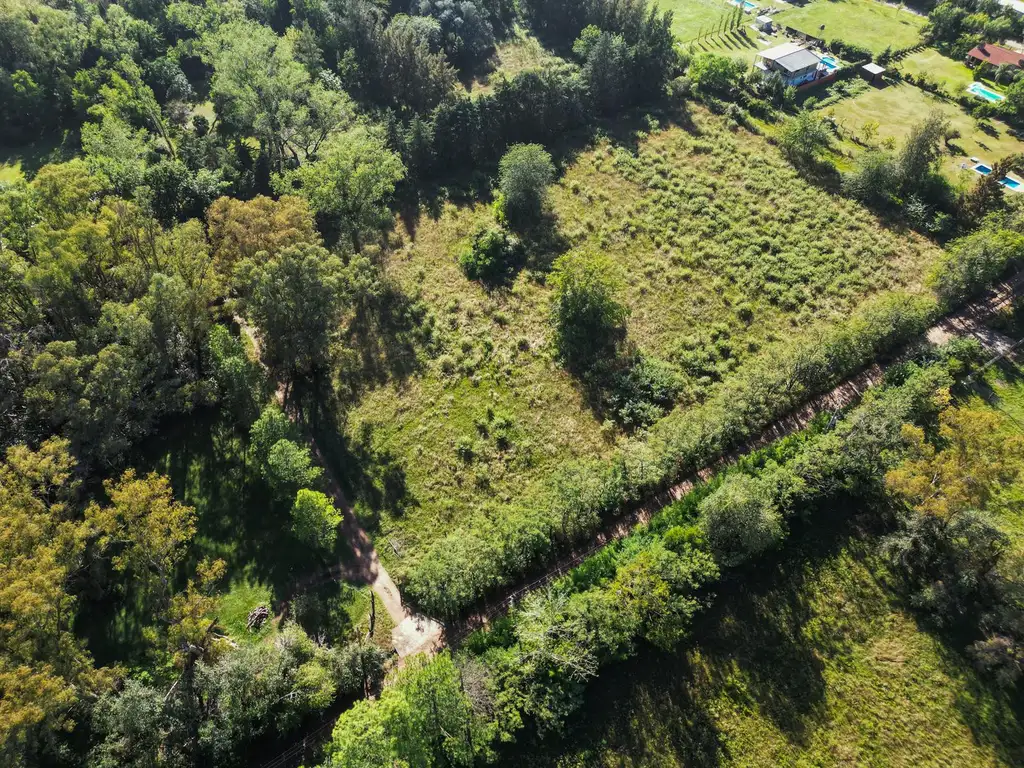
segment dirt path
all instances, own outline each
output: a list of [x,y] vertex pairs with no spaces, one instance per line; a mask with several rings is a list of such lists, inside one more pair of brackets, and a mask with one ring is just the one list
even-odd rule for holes
[[[806,427],[822,411],[836,411],[853,403],[868,389],[883,380],[884,370],[877,364],[873,364],[865,370],[772,424],[756,437],[731,451],[716,461],[611,521],[585,544],[563,554],[541,575],[524,585],[516,585],[500,591],[477,610],[460,622],[448,624],[444,637],[445,644],[457,643],[468,633],[486,624],[495,616],[502,613],[528,593],[553,581],[608,544],[627,535],[637,526],[648,522],[657,512],[685,496],[700,482],[708,480],[721,469],[734,463],[742,456]],[[941,344],[956,336],[976,338],[992,354],[1006,354],[1015,344],[1014,340],[985,326],[985,321],[1007,304],[1024,288],[1024,271],[1005,282],[999,284],[984,298],[945,318],[927,331],[924,338],[933,345]]]
[[[301,581],[293,585],[293,594],[321,583],[342,579],[371,587],[381,601],[395,626],[392,632],[392,644],[400,657],[422,652],[433,653],[441,642],[442,628],[438,622],[421,615],[414,614],[403,604],[399,589],[381,562],[370,537],[359,524],[355,514],[330,466],[313,436],[299,420],[295,411],[285,407],[285,390],[282,384],[276,389],[275,397],[289,417],[301,430],[314,459],[322,469],[327,491],[343,518],[340,531],[352,554],[351,562],[340,562],[313,577]],[[237,314],[234,319],[253,346],[256,359],[262,363],[260,341],[255,329]]]

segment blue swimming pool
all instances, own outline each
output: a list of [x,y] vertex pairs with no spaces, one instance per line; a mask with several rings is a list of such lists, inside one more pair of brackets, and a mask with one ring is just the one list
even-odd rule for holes
[[999,180],[1000,184],[1012,190],[1016,190],[1022,186],[1022,183],[1010,178],[1004,178]]
[[967,89],[967,91],[979,97],[991,102],[998,102],[1004,100],[1004,96],[986,87],[982,84],[974,81]]
[[749,11],[758,8],[756,4],[747,0],[730,0],[730,4],[736,6],[741,6],[745,11]]
[[821,61],[830,72],[833,72],[839,69],[840,67],[838,60],[831,56],[822,56]]
[[973,166],[973,170],[983,175],[988,175],[992,172],[992,168],[986,165],[980,163]]

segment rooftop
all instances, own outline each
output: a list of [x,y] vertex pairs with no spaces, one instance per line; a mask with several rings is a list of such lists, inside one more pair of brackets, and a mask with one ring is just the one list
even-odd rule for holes
[[885,67],[872,62],[862,66],[862,69],[870,74],[875,75],[881,74],[885,72]]
[[820,56],[805,48],[803,44],[790,42],[762,51],[758,55],[762,60],[772,61],[777,65],[788,72],[797,72],[820,63]]
[[1024,54],[1001,47],[997,45],[984,43],[974,48],[968,53],[968,57],[974,58],[997,66],[1004,64],[1011,64],[1020,67],[1024,67]]

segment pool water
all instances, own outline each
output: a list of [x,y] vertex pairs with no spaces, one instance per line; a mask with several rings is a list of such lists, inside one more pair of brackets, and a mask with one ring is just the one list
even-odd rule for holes
[[980,83],[974,81],[967,89],[967,91],[988,101],[993,102],[998,102],[1004,100],[1005,97],[991,90]]
[[831,71],[839,70],[840,66],[839,62],[834,57],[828,56],[822,56],[821,59],[822,63]]
[[754,3],[747,0],[730,0],[730,4],[736,6],[740,6],[746,11],[750,11],[758,6]]
[[1015,190],[1022,186],[1021,182],[1008,178],[1003,178],[998,182],[1002,185],[1010,189]]
[[988,175],[992,172],[992,168],[986,165],[982,164],[976,164],[972,169],[983,175]]

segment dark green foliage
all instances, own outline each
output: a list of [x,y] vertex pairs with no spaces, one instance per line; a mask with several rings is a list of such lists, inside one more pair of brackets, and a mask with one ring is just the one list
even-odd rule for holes
[[550,280],[554,290],[552,309],[556,348],[570,368],[582,372],[589,370],[602,358],[615,358],[618,346],[625,335],[626,310],[615,298],[616,283],[610,273],[610,265],[601,258],[579,254],[569,254],[556,261]]
[[609,375],[598,374],[599,381],[595,382],[604,392],[604,406],[614,415],[614,419],[629,429],[648,426],[663,416],[677,400],[683,384],[675,369],[667,363],[648,356],[638,355],[632,359],[616,365],[614,371]]
[[687,74],[696,89],[701,92],[712,95],[725,95],[732,89],[738,86],[741,78],[747,67],[742,61],[735,60],[718,54],[708,53],[703,53],[694,57],[690,64]]
[[975,232],[953,241],[932,273],[931,281],[942,300],[951,306],[964,301],[982,290],[1024,258],[1024,228],[1019,207],[1015,206],[1010,212],[994,214],[984,221],[981,227]]
[[507,275],[518,246],[517,239],[500,227],[490,226],[482,228],[475,233],[470,244],[459,256],[459,265],[467,277],[487,283],[499,282]]

